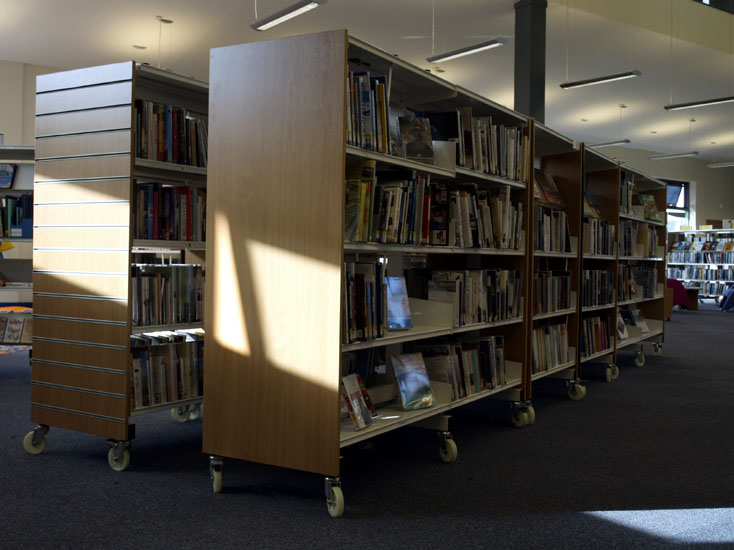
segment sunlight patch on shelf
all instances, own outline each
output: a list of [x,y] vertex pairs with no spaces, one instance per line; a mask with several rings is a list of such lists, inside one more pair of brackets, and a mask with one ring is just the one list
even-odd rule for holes
[[225,215],[218,212],[215,216],[215,233],[217,237],[215,259],[215,271],[218,275],[217,285],[213,287],[214,296],[213,303],[217,304],[213,321],[214,325],[213,333],[219,345],[230,350],[243,355],[250,355],[250,348],[245,325],[245,319],[237,267],[229,223]]
[[604,511],[585,512],[596,519],[602,519],[620,526],[631,529],[672,542],[692,544],[711,543],[734,543],[734,508],[711,508],[707,509],[640,510]]

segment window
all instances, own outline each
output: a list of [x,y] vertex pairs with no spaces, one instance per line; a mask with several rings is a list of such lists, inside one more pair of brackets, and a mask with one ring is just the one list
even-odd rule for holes
[[668,230],[678,230],[683,225],[690,225],[690,182],[686,181],[674,180],[659,178],[667,184],[667,192],[666,209],[668,216]]

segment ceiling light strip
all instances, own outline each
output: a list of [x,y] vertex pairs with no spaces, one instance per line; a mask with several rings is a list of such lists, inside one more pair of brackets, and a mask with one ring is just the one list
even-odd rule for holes
[[697,151],[689,151],[691,152],[675,153],[665,154],[649,156],[648,159],[651,160],[660,160],[676,158],[688,157],[692,156],[696,156],[700,153]]
[[734,102],[734,96],[728,96],[730,97],[725,97],[691,102],[665,105],[664,109],[669,111],[678,110],[701,107],[732,102]]
[[457,58],[502,46],[508,43],[507,38],[499,37],[494,39],[476,44],[429,57],[426,60],[431,63],[435,63],[452,60]]
[[264,31],[269,29],[288,20],[303,14],[321,5],[326,3],[327,0],[300,0],[300,1],[269,16],[258,20],[250,25],[253,29],[260,31]]
[[567,89],[577,88],[616,81],[637,77],[643,74],[638,70],[629,71],[605,76],[593,78],[570,82],[560,83],[560,88]]
[[622,139],[613,141],[605,142],[594,144],[587,145],[587,148],[592,148],[592,149],[605,147],[610,146],[614,146],[627,144],[632,143],[630,139],[624,138],[626,139]]
[[731,162],[724,162],[707,164],[707,168],[717,168],[734,167],[734,161],[729,161]]

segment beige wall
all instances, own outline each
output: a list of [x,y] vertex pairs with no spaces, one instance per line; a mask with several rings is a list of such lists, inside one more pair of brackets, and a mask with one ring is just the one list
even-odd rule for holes
[[4,134],[4,145],[34,145],[35,83],[37,75],[56,71],[51,68],[6,61],[0,61],[0,104],[0,133]]
[[691,208],[695,210],[695,219],[690,220],[696,224],[703,224],[708,219],[715,219],[734,218],[734,167],[730,168],[710,169],[705,167],[708,161],[692,158],[685,158],[650,161],[647,157],[655,153],[646,151],[617,147],[610,147],[603,150],[605,154],[617,158],[633,167],[654,177],[658,177],[695,182],[692,187],[691,200]]

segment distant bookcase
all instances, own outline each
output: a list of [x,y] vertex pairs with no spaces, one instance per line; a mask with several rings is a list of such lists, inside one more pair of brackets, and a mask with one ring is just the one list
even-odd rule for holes
[[[203,204],[179,198],[178,189],[196,188],[196,193],[183,192],[183,197],[202,195],[206,180],[206,120],[208,89],[207,84],[133,62],[127,62],[39,76],[37,80],[36,109],[35,217],[33,265],[34,302],[33,369],[31,388],[31,419],[40,425],[24,439],[24,446],[30,454],[44,450],[49,425],[102,436],[110,440],[109,463],[114,470],[124,470],[130,462],[129,443],[135,434],[131,416],[156,410],[172,409],[178,420],[197,415],[202,394],[192,395],[191,371],[195,355],[158,354],[158,382],[167,384],[166,397],[152,403],[134,399],[140,392],[138,371],[132,368],[131,337],[136,332],[136,349],[152,331],[170,331],[147,341],[152,345],[169,346],[193,336],[171,332],[201,330],[202,322],[133,327],[133,288],[140,264],[161,263],[164,256],[186,263],[204,263],[204,232],[167,231],[184,223],[193,230],[197,212],[203,217]],[[145,101],[161,105],[164,115],[148,120],[160,133],[156,148],[162,152],[161,160],[138,157],[142,124],[139,108]],[[143,306],[166,311],[164,288],[159,278]],[[153,192],[165,188],[177,190],[164,195],[171,200],[154,205]],[[137,221],[152,229],[140,238],[134,232]],[[177,307],[195,309],[193,304],[179,303]],[[139,201],[146,184],[145,203]],[[185,115],[196,112],[194,123]],[[166,118],[165,111],[178,113]],[[177,365],[166,363],[171,356]]]
[[[32,266],[33,208],[33,190],[34,150],[33,146],[0,146],[0,164],[8,165],[13,174],[12,183],[7,187],[0,188],[0,241],[3,250],[0,256],[0,274],[3,284],[0,288],[0,306],[18,306],[31,307],[33,302],[32,289]],[[0,341],[5,339],[0,334]],[[29,340],[22,343],[30,343]]]
[[670,242],[667,257],[667,277],[679,280],[688,288],[698,288],[698,297],[719,299],[727,288],[734,285],[734,229],[708,229],[700,230],[669,231]]

